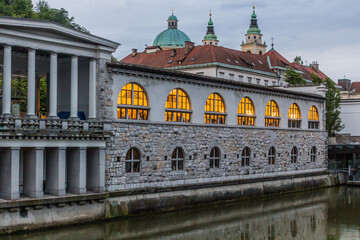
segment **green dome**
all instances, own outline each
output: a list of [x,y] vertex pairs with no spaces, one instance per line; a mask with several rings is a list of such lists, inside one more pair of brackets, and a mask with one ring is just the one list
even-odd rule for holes
[[187,41],[191,41],[189,37],[183,32],[177,29],[173,28],[170,28],[160,33],[155,39],[153,43],[153,46],[167,47],[185,47],[185,42]]
[[260,29],[256,27],[257,28],[252,27],[248,29],[247,34],[261,34],[261,30]]
[[168,20],[173,20],[177,21],[178,20],[176,16],[173,14],[169,16]]

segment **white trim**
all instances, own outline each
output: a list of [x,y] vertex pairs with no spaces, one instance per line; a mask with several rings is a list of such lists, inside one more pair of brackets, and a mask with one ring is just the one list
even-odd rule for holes
[[106,142],[104,141],[50,141],[28,140],[12,140],[14,141],[6,140],[0,140],[0,148],[21,147],[106,147]]

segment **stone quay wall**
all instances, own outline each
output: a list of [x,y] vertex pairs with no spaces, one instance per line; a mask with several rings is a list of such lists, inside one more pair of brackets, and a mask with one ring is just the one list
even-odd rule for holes
[[[245,179],[273,177],[291,173],[307,173],[318,170],[323,170],[327,168],[327,136],[325,131],[314,131],[300,130],[230,126],[196,125],[161,123],[143,123],[126,121],[128,122],[113,122],[112,127],[113,137],[108,141],[106,149],[106,188],[109,192],[128,189],[140,189],[158,187],[193,185],[205,183],[212,183]],[[125,173],[125,160],[127,151],[133,147],[139,150],[141,159],[141,168],[140,173]],[[184,171],[172,171],[171,166],[171,156],[176,147],[181,147],[184,153]],[[215,169],[209,167],[210,152],[213,147],[220,149],[220,167]],[[242,167],[241,160],[242,151],[244,147],[249,147],[251,151],[250,166]],[[276,159],[274,165],[268,165],[268,154],[270,146],[276,148]],[[297,163],[291,163],[290,153],[294,145],[299,149]],[[310,151],[314,145],[317,149],[316,161],[311,163]]]

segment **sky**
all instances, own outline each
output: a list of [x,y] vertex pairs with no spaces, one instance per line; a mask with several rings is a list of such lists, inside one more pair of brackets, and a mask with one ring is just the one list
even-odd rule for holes
[[[145,45],[151,46],[156,35],[167,28],[167,19],[173,8],[175,15],[179,18],[178,28],[187,34],[196,45],[200,45],[205,34],[211,8],[215,30],[220,46],[241,50],[240,45],[245,38],[245,33],[249,27],[253,1],[245,0],[129,0],[46,0],[52,8],[65,8],[77,23],[88,29],[91,33],[122,44],[114,54],[119,60],[130,54],[133,47],[143,52]],[[272,45],[270,39],[274,38],[274,47],[279,53],[292,62],[295,56],[301,56],[305,63],[309,64],[314,61],[318,62],[322,71],[335,81],[345,76],[354,81],[360,81],[360,0],[255,0],[259,27],[268,46]]]

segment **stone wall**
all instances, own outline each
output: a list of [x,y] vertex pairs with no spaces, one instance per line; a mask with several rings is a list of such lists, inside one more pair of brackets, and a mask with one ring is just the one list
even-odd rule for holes
[[[113,139],[107,143],[106,158],[106,186],[108,191],[113,191],[125,189],[177,186],[210,182],[222,182],[254,177],[263,177],[280,175],[286,173],[308,172],[317,169],[325,169],[327,165],[327,132],[319,131],[293,130],[281,129],[233,127],[219,126],[210,126],[198,124],[187,125],[163,123],[113,122]],[[125,158],[127,151],[132,147],[137,148],[141,155],[141,173],[125,173]],[[184,171],[172,171],[171,166],[171,154],[177,147],[181,147],[185,153]],[[212,147],[218,147],[221,152],[220,167],[216,169],[209,169],[209,157]],[[241,154],[244,147],[249,147],[251,152],[250,167],[241,167]],[[268,151],[271,146],[276,147],[276,158],[275,165],[268,165]],[[290,153],[293,146],[297,147],[299,151],[297,163],[291,163]],[[315,145],[318,153],[315,162],[310,161],[310,149]]]

